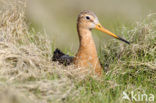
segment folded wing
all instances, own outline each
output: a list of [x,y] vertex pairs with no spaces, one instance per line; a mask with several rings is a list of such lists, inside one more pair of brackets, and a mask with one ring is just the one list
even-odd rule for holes
[[65,65],[66,66],[72,64],[73,62],[74,57],[64,54],[62,51],[57,48],[56,50],[55,48],[55,51],[53,53],[52,61],[57,61],[61,64]]

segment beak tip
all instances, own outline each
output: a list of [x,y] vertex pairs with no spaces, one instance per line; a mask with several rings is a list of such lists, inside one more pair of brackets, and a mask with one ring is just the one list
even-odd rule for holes
[[129,42],[124,39],[120,37],[118,39],[130,45],[130,42]]

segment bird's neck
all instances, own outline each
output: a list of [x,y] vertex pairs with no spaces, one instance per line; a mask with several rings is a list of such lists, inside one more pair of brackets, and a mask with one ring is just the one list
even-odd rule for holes
[[86,55],[97,57],[97,53],[95,44],[93,39],[91,30],[90,30],[86,28],[77,27],[79,28],[77,28],[78,32],[80,45],[79,44],[79,49],[77,54],[81,55],[83,53],[88,54]]
[[98,58],[98,57],[94,41],[92,37],[92,35],[91,30],[90,30],[86,28],[84,28],[80,26],[77,30],[78,30],[79,39],[80,43],[79,49],[74,59],[74,64],[79,67],[90,67],[88,68],[93,67],[91,68],[95,69],[95,72],[100,75],[101,75],[102,69],[100,62]]

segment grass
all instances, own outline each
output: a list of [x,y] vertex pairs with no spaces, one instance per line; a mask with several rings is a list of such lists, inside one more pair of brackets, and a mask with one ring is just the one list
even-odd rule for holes
[[[122,100],[123,92],[124,91],[130,95],[131,91],[142,94],[145,93],[149,96],[151,94],[156,95],[156,34],[155,30],[156,28],[156,21],[153,17],[155,15],[148,15],[145,19],[140,21],[133,25],[133,28],[123,27],[120,32],[125,38],[131,42],[130,46],[119,41],[115,40],[108,41],[108,43],[103,46],[102,44],[98,54],[104,70],[103,74],[101,78],[91,77],[89,75],[85,76],[79,75],[78,69],[74,68],[73,66],[65,67],[51,61],[52,51],[55,48],[49,40],[47,34],[36,32],[26,19],[25,10],[25,2],[17,2],[7,6],[10,7],[1,11],[0,18],[0,93],[1,103],[68,103],[132,103],[136,101]],[[144,103],[147,101],[141,101]]]

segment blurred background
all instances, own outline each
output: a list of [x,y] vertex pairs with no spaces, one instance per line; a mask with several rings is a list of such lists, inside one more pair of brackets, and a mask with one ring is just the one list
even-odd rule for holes
[[[128,28],[133,27],[134,24],[139,20],[145,18],[148,14],[153,13],[156,11],[156,0],[60,0],[29,0],[28,3],[27,16],[31,22],[31,26],[35,27],[36,30],[45,32],[48,34],[49,38],[55,46],[57,48],[72,50],[74,53],[77,51],[79,44],[76,27],[77,17],[81,10],[90,10],[94,12],[98,16],[99,20],[103,26],[118,35],[124,36],[125,35],[120,33],[124,26],[125,27]],[[95,30],[93,30],[93,35],[98,49],[99,45],[99,44],[103,44],[107,42],[107,40],[113,40],[113,39],[105,34]]]

